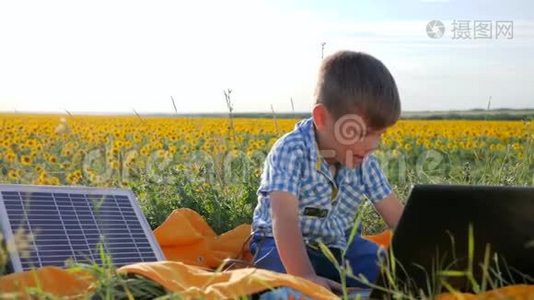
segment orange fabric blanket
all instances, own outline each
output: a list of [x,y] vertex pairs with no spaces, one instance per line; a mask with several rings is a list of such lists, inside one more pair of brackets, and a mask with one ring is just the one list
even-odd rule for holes
[[251,231],[250,225],[246,224],[240,225],[233,229],[218,236],[202,217],[197,213],[190,209],[177,209],[171,213],[167,219],[157,228],[153,231],[167,260],[178,261],[191,265],[214,269],[218,267],[225,258],[241,258],[245,260],[250,260],[251,256],[246,241]]
[[[336,299],[337,297],[326,289],[313,283],[294,276],[252,268],[240,269],[222,272],[214,272],[205,270],[200,267],[192,266],[180,262],[166,261],[160,262],[131,264],[118,269],[119,273],[127,273],[141,275],[160,284],[168,291],[177,293],[185,299],[225,299],[241,297],[265,290],[281,286],[293,288],[314,299]],[[84,273],[78,272],[74,273],[57,267],[45,267],[34,271],[22,272],[0,277],[0,299],[35,299],[30,294],[31,289],[38,289],[42,295],[46,293],[57,297],[82,298],[93,289],[94,278]]]
[[281,286],[292,288],[313,299],[337,299],[336,295],[326,289],[311,282],[291,275],[277,273],[265,270],[253,268],[245,268],[222,272],[213,272],[204,270],[198,267],[189,266],[179,262],[167,262],[141,263],[122,267],[119,271],[142,275],[160,284],[170,291],[180,292],[180,295],[189,299],[224,299],[237,298]]

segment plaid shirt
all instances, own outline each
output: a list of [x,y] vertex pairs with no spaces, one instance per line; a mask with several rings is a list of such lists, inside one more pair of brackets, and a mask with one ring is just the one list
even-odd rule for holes
[[366,196],[373,204],[387,197],[393,191],[380,168],[377,160],[373,155],[367,156],[359,167],[350,169],[343,166],[338,169],[335,178],[330,173],[327,162],[319,155],[315,137],[313,122],[311,118],[299,122],[292,131],[283,136],[274,144],[265,161],[260,186],[258,190],[258,202],[254,212],[252,226],[254,232],[272,236],[272,224],[270,209],[269,193],[273,191],[280,191],[292,193],[299,201],[299,216],[301,232],[306,243],[314,243],[320,241],[331,247],[345,248],[347,243],[344,231],[351,229],[357,210],[362,201]]

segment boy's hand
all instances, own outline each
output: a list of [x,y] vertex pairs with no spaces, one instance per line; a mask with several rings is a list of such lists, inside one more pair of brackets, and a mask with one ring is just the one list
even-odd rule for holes
[[336,294],[338,295],[342,294],[342,288],[341,284],[332,280],[313,274],[313,275],[303,277],[306,279],[324,287]]
[[396,193],[392,193],[384,199],[374,204],[375,208],[382,217],[386,223],[391,229],[395,229],[402,215],[404,207],[398,199],[395,194]]

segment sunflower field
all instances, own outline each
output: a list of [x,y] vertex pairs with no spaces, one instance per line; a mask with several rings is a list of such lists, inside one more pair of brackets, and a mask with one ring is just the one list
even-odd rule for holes
[[[264,159],[273,143],[286,132],[291,131],[298,119],[198,118],[180,117],[36,115],[0,114],[0,183],[13,183],[47,185],[75,185],[131,188],[136,194],[147,219],[152,227],[158,226],[172,210],[181,207],[188,207],[200,212],[217,232],[222,232],[242,223],[250,223]],[[375,153],[397,194],[404,200],[411,185],[417,183],[442,183],[520,185],[534,185],[534,123],[530,121],[459,121],[401,120],[384,135],[380,149]],[[370,208],[364,227],[370,232],[380,230],[384,226]]]

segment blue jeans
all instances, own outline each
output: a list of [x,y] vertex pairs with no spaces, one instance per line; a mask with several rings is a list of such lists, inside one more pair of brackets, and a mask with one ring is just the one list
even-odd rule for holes
[[[358,234],[348,246],[345,259],[350,265],[354,275],[358,277],[362,273],[372,284],[378,277],[380,269],[378,264],[380,255],[385,258],[385,252],[376,244],[363,238]],[[286,272],[275,244],[274,238],[270,237],[263,237],[259,235],[254,235],[249,246],[254,257],[254,263],[256,267],[282,273]],[[340,282],[340,276],[339,272],[320,250],[307,246],[307,253],[317,275],[339,282]],[[346,277],[347,287],[353,287],[368,288],[370,287],[352,278]],[[342,250],[335,248],[330,248],[337,261],[341,262]]]

